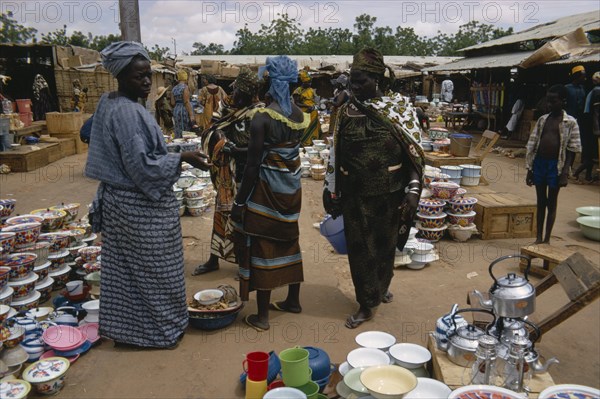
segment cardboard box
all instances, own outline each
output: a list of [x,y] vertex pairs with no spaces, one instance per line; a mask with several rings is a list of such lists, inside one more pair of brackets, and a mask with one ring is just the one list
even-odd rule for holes
[[228,77],[232,77],[234,78],[238,76],[240,71],[240,68],[236,66],[227,66],[221,68],[221,76]]
[[201,60],[201,68],[200,73],[203,74],[220,75],[221,73],[222,64],[220,61],[206,60]]

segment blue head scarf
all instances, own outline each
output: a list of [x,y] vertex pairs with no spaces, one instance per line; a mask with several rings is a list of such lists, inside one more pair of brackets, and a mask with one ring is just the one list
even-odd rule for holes
[[270,87],[268,92],[280,106],[285,116],[289,117],[292,111],[289,87],[289,83],[293,83],[297,82],[298,73],[297,62],[286,56],[278,56],[274,57],[267,57],[266,65],[259,68],[258,73],[261,80],[265,71],[269,71]]
[[130,63],[135,56],[141,56],[147,60],[150,61],[149,55],[141,43],[130,41],[119,41],[111,44],[102,50],[101,53],[102,63],[105,69],[107,70],[116,78],[121,71]]

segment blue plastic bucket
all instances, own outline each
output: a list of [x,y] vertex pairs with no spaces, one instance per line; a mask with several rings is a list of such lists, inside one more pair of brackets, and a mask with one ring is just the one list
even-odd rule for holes
[[464,169],[460,166],[450,165],[444,165],[440,166],[442,173],[449,175],[451,179],[454,178],[454,179],[459,178],[459,180],[462,175],[462,169]]
[[320,231],[321,235],[325,237],[333,247],[335,251],[339,254],[347,254],[346,241],[344,231],[344,225],[343,216],[339,216],[334,220],[330,215],[326,215],[325,219],[320,223]]
[[461,165],[463,169],[462,170],[462,176],[465,177],[477,177],[481,176],[481,173],[482,167],[478,165]]

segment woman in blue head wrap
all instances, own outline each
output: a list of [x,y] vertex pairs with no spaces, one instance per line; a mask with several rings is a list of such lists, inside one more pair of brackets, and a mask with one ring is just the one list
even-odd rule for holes
[[142,347],[169,348],[176,346],[188,323],[185,289],[181,227],[178,214],[179,204],[171,188],[180,176],[181,162],[185,161],[204,170],[209,169],[205,159],[199,152],[168,153],[161,130],[155,119],[137,100],[148,96],[151,85],[151,70],[148,55],[141,43],[119,42],[111,45],[102,51],[103,66],[118,80],[118,91],[104,94],[100,100],[94,115],[85,176],[101,181],[90,211],[90,218],[94,232],[102,232],[102,303],[99,326],[101,335],[112,339],[117,343]]
[[[245,323],[258,330],[269,330],[269,309],[297,313],[301,312],[299,297],[300,284],[303,280],[302,259],[298,240],[299,236],[298,219],[301,207],[301,195],[299,147],[302,134],[310,122],[310,117],[293,104],[290,97],[289,84],[297,79],[297,63],[286,56],[268,57],[266,66],[259,68],[259,78],[268,70],[270,86],[268,92],[273,99],[267,108],[258,109],[251,123],[247,162],[240,188],[236,196],[230,218],[234,225],[234,244],[239,265],[240,283],[240,294],[244,302],[248,300],[250,291],[257,290],[258,314],[248,315],[245,319]],[[288,285],[287,297],[284,301],[270,303],[271,289]]]

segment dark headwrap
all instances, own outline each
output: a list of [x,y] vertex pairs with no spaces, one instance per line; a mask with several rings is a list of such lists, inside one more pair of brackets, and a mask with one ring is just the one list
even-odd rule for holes
[[217,80],[214,75],[210,74],[205,74],[204,76],[208,83],[209,84],[216,84],[217,82]]
[[383,56],[381,52],[373,48],[365,47],[356,54],[353,57],[352,69],[358,70],[383,76],[385,74],[385,70],[388,69],[390,74],[390,79],[394,79],[394,74],[390,67],[385,64]]
[[258,89],[259,84],[257,75],[251,71],[248,67],[242,67],[239,72],[238,76],[234,82],[234,87],[235,87],[242,92],[249,95],[254,95]]
[[150,61],[149,55],[141,43],[130,41],[119,41],[111,44],[101,51],[102,64],[106,70],[107,70],[116,78],[123,69],[128,65],[129,65],[135,56],[140,56],[144,58],[148,61]]
[[259,68],[258,75],[261,79],[264,75],[264,71],[268,71],[270,82],[270,87],[268,92],[279,105],[286,117],[290,116],[292,112],[289,84],[297,82],[298,76],[297,62],[286,56],[276,56],[274,57],[267,57],[266,65]]

